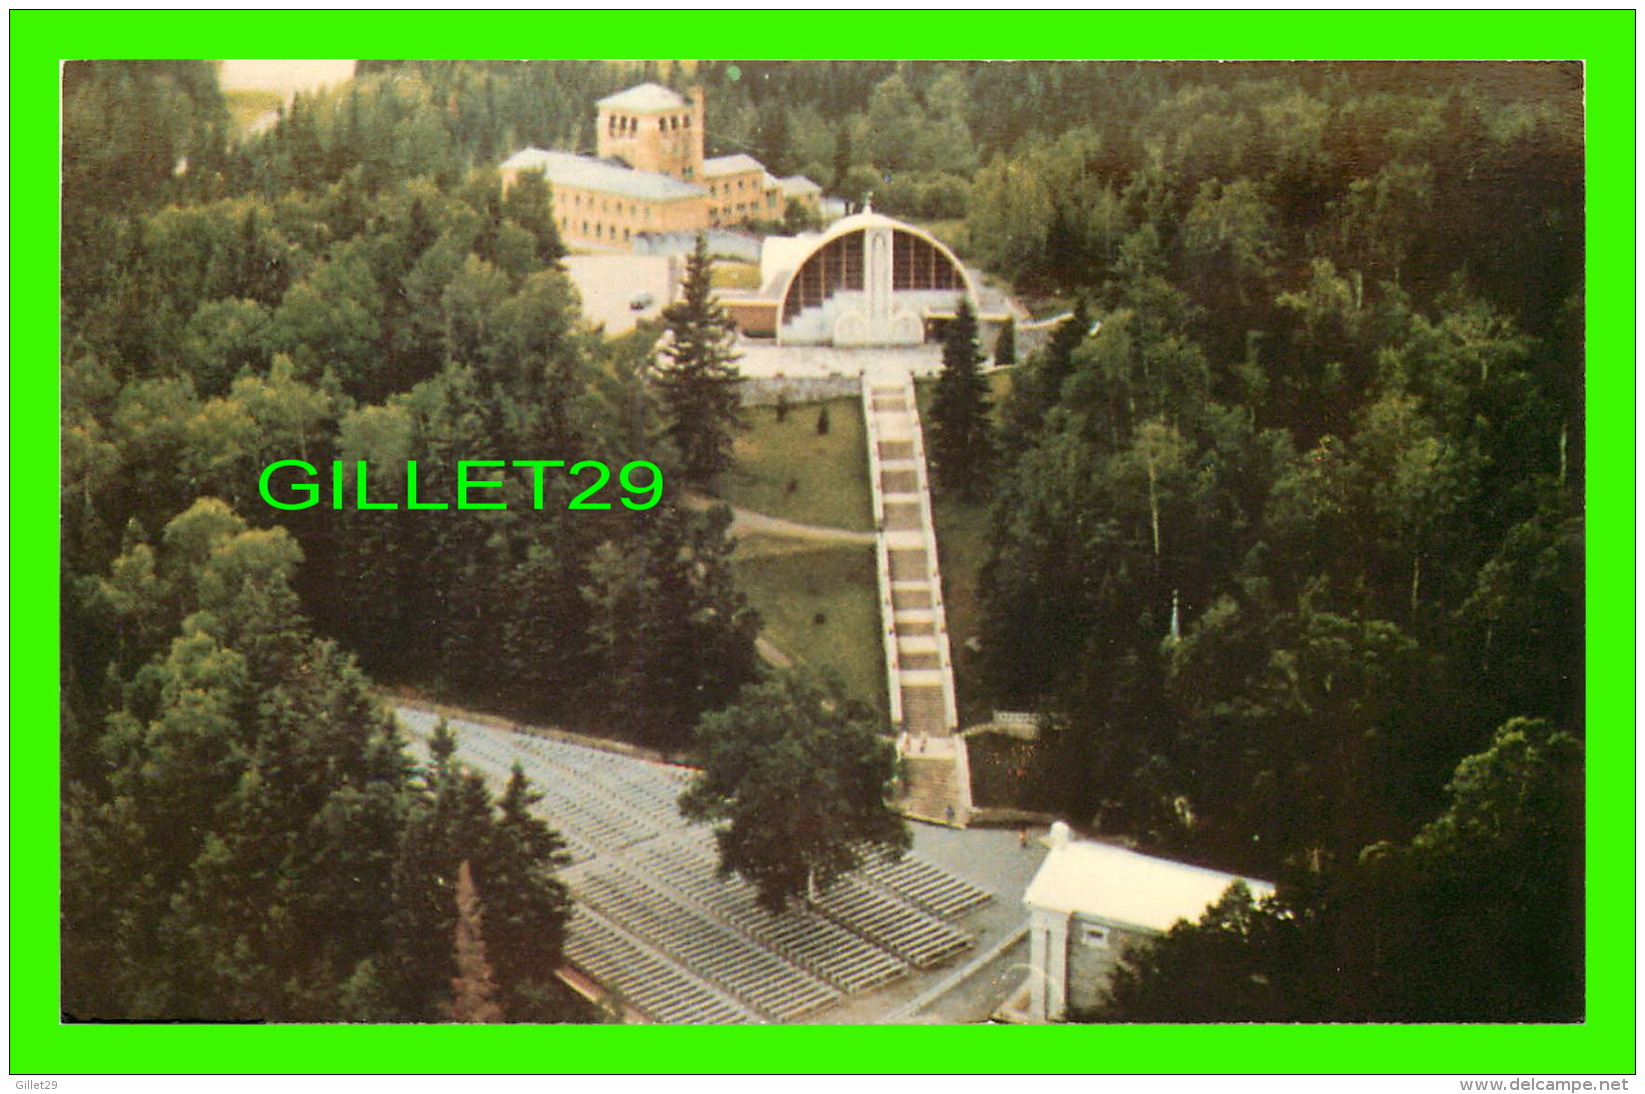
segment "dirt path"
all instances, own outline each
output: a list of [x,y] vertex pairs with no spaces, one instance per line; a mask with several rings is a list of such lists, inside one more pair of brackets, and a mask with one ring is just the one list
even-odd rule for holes
[[[730,530],[733,535],[745,533],[763,533],[828,542],[871,544],[875,542],[875,534],[836,527],[806,524],[784,520],[746,509],[733,507],[733,520]],[[695,492],[686,492],[683,496],[683,505],[694,510],[705,510],[720,502]]]

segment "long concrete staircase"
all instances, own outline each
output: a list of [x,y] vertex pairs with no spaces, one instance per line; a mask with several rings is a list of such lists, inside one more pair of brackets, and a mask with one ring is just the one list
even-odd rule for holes
[[876,524],[876,554],[891,718],[897,731],[904,778],[899,808],[911,818],[964,827],[972,811],[968,762],[964,740],[957,732],[958,716],[921,429],[912,375],[891,381],[865,379],[862,391]]

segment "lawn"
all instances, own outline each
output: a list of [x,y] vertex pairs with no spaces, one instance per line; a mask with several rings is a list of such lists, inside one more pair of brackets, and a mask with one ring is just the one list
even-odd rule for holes
[[[866,445],[860,402],[853,397],[790,407],[785,420],[779,423],[775,407],[748,407],[743,414],[750,428],[736,437],[736,465],[717,479],[717,495],[732,505],[789,521],[872,532],[872,499],[868,478]],[[827,408],[830,426],[827,435],[817,434],[819,410]]]
[[757,534],[741,537],[733,562],[737,583],[763,619],[762,636],[796,663],[834,671],[849,694],[884,710],[886,705],[884,669],[873,547],[854,544],[818,544],[813,541]]
[[760,267],[756,264],[721,259],[714,262],[711,269],[711,284],[716,289],[755,290],[760,288]]

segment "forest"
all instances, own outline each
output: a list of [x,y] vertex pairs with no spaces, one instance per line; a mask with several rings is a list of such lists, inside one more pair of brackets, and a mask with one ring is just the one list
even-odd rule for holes
[[[670,479],[680,463],[643,380],[651,346],[583,331],[542,185],[501,186],[454,134],[467,132],[430,85],[391,77],[362,80],[332,101],[297,100],[269,135],[237,140],[209,63],[92,63],[65,69],[62,544],[65,1011],[76,1017],[439,1018],[455,969],[459,866],[468,863],[502,1012],[513,1021],[591,1016],[551,981],[568,904],[553,871],[557,837],[529,814],[526,785],[496,803],[474,778],[411,760],[366,681],[679,750],[701,712],[723,706],[752,675],[755,619],[731,585],[726,512],[687,513],[671,497],[649,510],[568,511],[575,479],[522,475],[486,492],[507,508],[484,511],[276,510],[259,498],[259,473],[278,459],[327,466],[371,467],[373,495],[404,497],[407,462],[416,462],[424,498],[453,496],[460,461],[477,459],[654,460]],[[587,101],[572,64],[554,92],[581,113]],[[339,917],[360,925],[355,938],[328,929]]]
[[[1298,907],[1341,907],[1445,874],[1432,855],[1365,880],[1366,848],[1418,845],[1459,808],[1459,763],[1489,753],[1579,769],[1583,721],[1583,171],[1581,66],[1558,64],[1237,64],[881,62],[375,62],[339,90],[297,97],[266,132],[237,130],[209,62],[86,62],[64,68],[62,315],[62,653],[66,1006],[80,1015],[416,1016],[439,1014],[454,975],[461,874],[496,908],[483,923],[505,1009],[519,1015],[574,1014],[539,981],[545,955],[511,949],[510,923],[563,921],[550,832],[524,819],[525,785],[497,803],[440,763],[415,764],[370,700],[367,679],[487,710],[684,750],[696,722],[754,679],[757,620],[734,588],[727,512],[534,509],[520,481],[501,512],[274,511],[257,498],[257,472],[279,458],[389,469],[416,461],[434,498],[459,459],[652,460],[672,479],[685,460],[659,409],[649,338],[607,339],[581,328],[545,188],[525,181],[504,193],[492,166],[523,144],[592,150],[592,102],[644,78],[707,88],[709,154],[740,152],[935,228],[1039,315],[1074,314],[1018,366],[993,412],[988,481],[963,484],[985,503],[992,552],[979,581],[984,633],[958,667],[987,705],[1042,712],[1050,725],[1026,789],[1036,805],[1152,850],[1297,884]],[[1535,768],[1524,779],[1552,787],[1520,850],[1542,864],[1516,893],[1570,929],[1533,932],[1550,975],[1537,1014],[1580,1014],[1581,783]],[[372,901],[358,938],[316,930],[347,900]],[[1501,1016],[1477,995],[1424,1013]],[[1421,985],[1387,995],[1387,1013],[1411,1013]],[[350,869],[375,879],[368,893],[333,883]]]
[[[995,412],[988,560],[981,571],[982,636],[966,668],[994,708],[1038,710],[1052,727],[1027,775],[1032,803],[1159,852],[1282,881],[1280,896],[1264,909],[1232,903],[1139,963],[1103,1019],[1571,1019],[1581,1014],[1583,645],[1583,185],[1579,70],[1574,66],[1111,66],[1083,124],[1025,133],[984,157],[972,180],[966,238],[974,261],[1072,314],[1015,373]],[[980,489],[970,474],[947,487],[962,495]]]

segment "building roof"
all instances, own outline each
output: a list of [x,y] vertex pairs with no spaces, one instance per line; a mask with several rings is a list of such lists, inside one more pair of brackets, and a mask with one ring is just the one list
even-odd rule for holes
[[798,196],[822,192],[822,187],[802,174],[778,179],[786,195],[791,196]]
[[1119,925],[1165,933],[1179,920],[1197,921],[1235,881],[1243,881],[1257,899],[1273,894],[1273,885],[1093,842],[1065,840],[1060,845],[1054,828],[1051,850],[1023,897],[1027,906],[1069,914],[1080,913]]
[[735,154],[704,159],[702,173],[706,177],[718,176],[755,171],[764,172],[764,167],[760,162],[745,154]]
[[606,97],[597,102],[597,107],[618,109],[642,113],[648,113],[682,109],[687,105],[686,100],[677,93],[668,88],[653,82],[647,82]]
[[501,165],[502,170],[538,170],[552,183],[647,200],[668,201],[701,196],[707,192],[704,188],[663,174],[635,170],[615,162],[572,153],[528,148],[515,154]]

